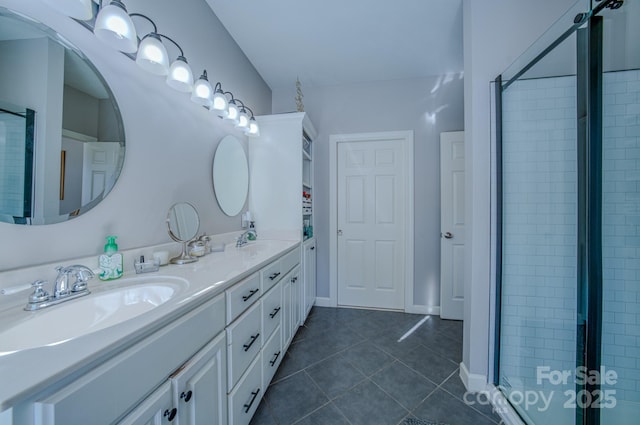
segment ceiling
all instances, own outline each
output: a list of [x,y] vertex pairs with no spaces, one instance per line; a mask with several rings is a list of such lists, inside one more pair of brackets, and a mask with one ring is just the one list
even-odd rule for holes
[[364,82],[417,78],[462,72],[463,67],[462,24],[462,0],[272,0],[268,1],[242,0],[205,0],[270,87],[276,89],[293,85],[298,77],[307,86],[343,85]]

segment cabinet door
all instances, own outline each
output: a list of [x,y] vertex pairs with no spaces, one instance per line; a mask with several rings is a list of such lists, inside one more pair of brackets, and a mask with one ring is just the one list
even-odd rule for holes
[[292,299],[292,321],[291,325],[292,329],[292,334],[296,333],[298,326],[300,326],[302,321],[302,307],[303,303],[302,294],[302,290],[303,282],[301,278],[300,267],[298,266],[292,271],[291,278],[292,291],[291,295]]
[[171,385],[168,380],[148,397],[121,421],[118,425],[166,425],[175,423],[177,409],[173,406]]
[[292,290],[292,286],[290,276],[283,279],[282,288],[283,303],[282,320],[282,329],[283,347],[287,348],[293,336],[292,329],[292,320],[293,316],[292,309],[292,300],[291,296]]
[[223,332],[200,351],[171,377],[174,402],[178,410],[177,425],[218,424],[222,425],[227,423],[226,383],[226,350],[225,335]]
[[315,246],[316,248],[315,240],[311,241],[305,245],[304,252],[304,262],[303,266],[304,270],[304,308],[302,322],[304,322],[315,302],[316,294],[316,253]]

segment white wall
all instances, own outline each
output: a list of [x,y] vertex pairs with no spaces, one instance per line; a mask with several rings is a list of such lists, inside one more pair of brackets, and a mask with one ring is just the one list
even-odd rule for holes
[[[105,46],[83,27],[53,10],[41,1],[0,0],[0,5],[22,12],[47,24],[81,49],[100,71],[112,90],[124,119],[126,150],[124,165],[120,178],[107,198],[95,208],[83,215],[68,222],[51,225],[27,227],[0,223],[0,271],[101,253],[105,235],[117,234],[120,248],[124,249],[169,242],[165,221],[167,210],[176,201],[190,201],[199,209],[201,220],[200,231],[219,233],[240,229],[240,218],[224,216],[216,203],[211,180],[211,166],[217,142],[226,134],[242,135],[218,118],[189,100],[188,95],[169,89],[162,78],[145,73],[129,58]],[[211,82],[222,81],[224,90],[230,90],[239,98],[247,102],[257,115],[271,113],[271,95],[270,90],[203,0],[180,2],[145,0],[128,0],[126,4],[130,12],[143,12],[156,21],[160,31],[167,34],[181,44],[190,63],[198,75],[206,66]],[[177,54],[176,50],[168,47],[170,53]]]
[[[303,87],[305,109],[318,132],[314,150],[315,179],[313,192],[315,223],[314,233],[317,239],[317,288],[319,297],[329,297],[329,135],[336,134],[407,130],[413,130],[415,139],[415,189],[414,202],[415,228],[414,305],[435,307],[440,305],[440,194],[439,171],[439,135],[443,131],[463,130],[463,84],[462,75],[454,75],[412,80],[390,81],[343,86],[323,87]],[[295,111],[295,86],[287,90],[273,90],[273,113]]]
[[576,0],[563,0],[536,2],[524,0],[493,0],[480,2],[475,0],[463,0],[464,54],[465,82],[464,87],[466,159],[466,204],[467,243],[465,250],[465,304],[463,358],[464,367],[471,375],[471,382],[479,383],[488,379],[490,355],[490,307],[491,299],[490,266],[493,259],[490,252],[491,229],[490,224],[491,205],[490,186],[491,149],[490,136],[491,125],[490,102],[490,82],[500,74],[558,19]]

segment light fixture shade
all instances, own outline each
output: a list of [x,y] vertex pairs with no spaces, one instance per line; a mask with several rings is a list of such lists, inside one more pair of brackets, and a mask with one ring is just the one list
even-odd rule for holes
[[192,93],[191,100],[194,102],[204,106],[210,107],[212,103],[212,96],[213,90],[207,78],[206,69],[199,79],[195,82]]
[[168,74],[169,70],[169,64],[168,53],[157,33],[150,33],[145,36],[138,46],[138,52],[136,58],[136,63],[143,69],[153,74],[163,76]]
[[246,132],[249,137],[258,137],[260,134],[259,127],[257,122],[254,117],[251,117],[249,121],[248,131]]
[[242,129],[245,129],[249,127],[249,117],[245,110],[244,111],[244,107],[240,112],[238,116],[238,122],[236,126]]
[[240,111],[237,105],[233,99],[228,103],[227,115],[223,118],[226,120],[232,121],[234,124],[238,124],[238,120]]
[[188,93],[192,91],[194,83],[192,70],[183,56],[179,56],[171,65],[166,81],[169,86],[179,91]]
[[44,0],[44,2],[67,16],[80,20],[90,20],[93,16],[92,0]]
[[227,112],[228,105],[228,101],[225,94],[221,91],[217,90],[213,96],[213,101],[212,108],[218,115],[222,117],[226,116]]
[[97,16],[94,28],[94,33],[98,39],[108,44],[119,51],[127,53],[135,53],[137,50],[137,33],[134,25],[123,3],[118,0],[112,0],[110,4],[101,8]]

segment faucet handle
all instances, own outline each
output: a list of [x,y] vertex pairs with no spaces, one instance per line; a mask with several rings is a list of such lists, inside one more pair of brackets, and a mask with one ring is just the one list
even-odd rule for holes
[[69,273],[75,275],[76,281],[72,288],[72,292],[77,292],[82,291],[87,289],[87,283],[90,278],[96,277],[92,270],[85,266],[81,265],[73,265],[67,267],[66,270]]
[[41,287],[48,282],[41,280],[36,280],[30,285],[34,287],[33,293],[29,297],[29,303],[37,303],[49,300],[49,293]]

